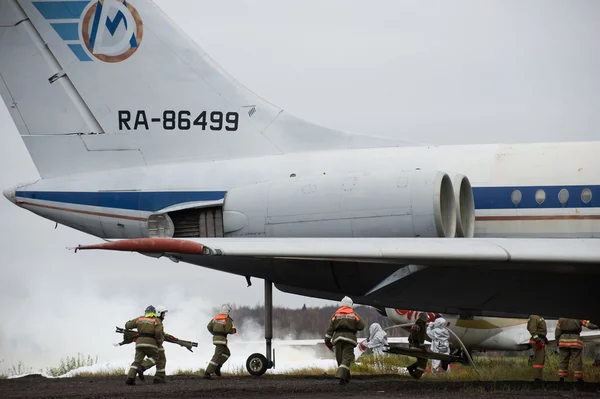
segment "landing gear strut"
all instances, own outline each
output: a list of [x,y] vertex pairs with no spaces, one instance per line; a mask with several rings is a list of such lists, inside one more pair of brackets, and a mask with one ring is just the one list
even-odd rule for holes
[[265,314],[265,329],[266,351],[266,357],[260,353],[255,353],[249,356],[246,363],[247,371],[254,376],[262,376],[268,369],[275,368],[275,351],[272,347],[273,330],[272,317],[272,293],[273,285],[271,281],[265,279],[265,304],[264,308]]

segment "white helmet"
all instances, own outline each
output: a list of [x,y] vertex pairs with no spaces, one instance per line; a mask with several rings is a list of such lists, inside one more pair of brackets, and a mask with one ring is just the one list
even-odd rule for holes
[[161,314],[168,312],[168,310],[165,306],[161,305],[160,305],[156,307],[156,313],[159,317],[163,315]]
[[353,303],[352,299],[347,296],[346,296],[341,300],[340,305],[341,306],[353,307]]
[[220,313],[223,314],[229,314],[231,310],[231,307],[227,304],[223,304],[221,307]]

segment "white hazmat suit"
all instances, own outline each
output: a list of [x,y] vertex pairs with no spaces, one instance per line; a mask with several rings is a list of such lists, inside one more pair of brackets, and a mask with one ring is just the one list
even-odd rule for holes
[[369,339],[366,343],[367,347],[372,349],[374,355],[378,356],[382,356],[384,347],[388,347],[387,333],[383,329],[378,323],[373,323],[369,328]]
[[[450,336],[447,325],[447,321],[442,316],[427,325],[427,334],[431,339],[431,345],[430,350],[435,353],[450,354],[449,340]],[[432,360],[432,365],[431,369],[433,373],[437,373],[439,369],[441,362],[440,360]],[[446,372],[450,372],[450,367],[448,367]]]

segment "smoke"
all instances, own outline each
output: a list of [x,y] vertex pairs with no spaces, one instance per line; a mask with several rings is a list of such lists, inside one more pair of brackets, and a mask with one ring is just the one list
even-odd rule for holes
[[[115,294],[108,296],[100,295],[94,285],[83,283],[75,284],[61,290],[52,290],[42,278],[30,282],[31,291],[25,301],[15,301],[12,305],[13,311],[5,313],[4,326],[11,326],[11,329],[4,328],[0,337],[0,347],[6,364],[22,363],[37,370],[56,365],[66,356],[75,356],[79,353],[98,358],[99,362],[116,360],[131,357],[131,351],[122,347],[114,348],[112,344],[121,340],[121,336],[114,332],[114,326],[124,326],[125,322],[142,314],[145,307],[149,302],[143,300],[143,295],[129,294]],[[160,299],[166,304],[177,303],[169,312],[166,326],[168,331],[179,337],[200,342],[207,341],[208,332],[204,326],[210,317],[208,312],[211,304],[196,295],[185,299],[181,298],[178,287],[172,286]]]
[[[79,275],[72,270],[60,279],[55,268],[45,268],[33,276],[23,272],[20,278],[27,279],[27,285],[20,286],[27,294],[19,297],[11,296],[8,305],[11,311],[4,313],[3,325],[0,329],[0,348],[2,367],[6,370],[22,362],[32,372],[58,366],[61,360],[79,354],[98,359],[98,366],[90,369],[123,367],[127,369],[133,358],[135,346],[131,344],[118,347],[112,345],[121,341],[122,336],[115,333],[115,326],[123,327],[126,321],[141,315],[147,305],[164,305],[169,309],[164,322],[166,332],[182,339],[198,342],[199,346],[191,353],[186,349],[170,343],[164,343],[167,356],[167,372],[205,368],[213,353],[212,336],[205,327],[214,315],[214,308],[219,305],[190,288],[190,282],[184,283],[146,284],[145,278],[137,279],[133,277],[112,285],[87,274]],[[232,356],[223,371],[236,372],[245,368],[246,358],[253,353],[265,353],[264,329],[258,320],[246,319],[244,323],[236,326],[239,333],[229,337]],[[280,347],[276,341],[274,345],[278,353],[278,364],[287,369],[314,361],[318,355],[311,348]],[[152,267],[145,270],[154,274]],[[235,307],[231,315],[235,320]],[[129,289],[121,289],[124,284]]]

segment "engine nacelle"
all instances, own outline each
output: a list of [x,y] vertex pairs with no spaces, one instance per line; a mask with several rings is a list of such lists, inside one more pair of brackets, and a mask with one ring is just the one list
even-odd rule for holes
[[451,175],[453,185],[456,205],[457,209],[456,234],[457,237],[466,237],[470,238],[474,236],[475,230],[475,211],[473,190],[469,180],[465,175],[459,174]]
[[435,171],[430,172],[417,169],[411,171],[376,173],[359,173],[348,175],[323,175],[318,177],[301,179],[293,177],[283,180],[263,183],[232,189],[226,194],[223,210],[223,228],[225,236],[310,237],[454,237],[456,232],[457,211],[452,181],[446,173]]

